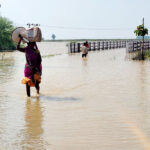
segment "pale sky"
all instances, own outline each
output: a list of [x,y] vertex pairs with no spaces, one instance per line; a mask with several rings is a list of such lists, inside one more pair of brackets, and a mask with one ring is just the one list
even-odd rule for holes
[[41,25],[40,28],[42,29],[43,37],[46,39],[51,39],[52,33],[56,34],[56,39],[64,39],[75,38],[79,39],[86,38],[95,38],[93,39],[104,38],[108,39],[111,38],[136,38],[133,32],[137,25],[142,24],[142,18],[145,17],[145,27],[150,28],[150,0],[0,0],[0,4],[2,5],[0,9],[0,14],[4,17],[6,17],[13,21],[16,26],[21,26],[28,27],[25,25],[29,22],[30,23],[37,23]]

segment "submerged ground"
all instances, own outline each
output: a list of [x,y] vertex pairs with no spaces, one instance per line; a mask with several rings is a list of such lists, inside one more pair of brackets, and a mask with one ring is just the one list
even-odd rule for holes
[[109,50],[103,51],[89,52],[88,58],[85,60],[81,60],[81,54],[67,54],[66,43],[43,43],[39,44],[43,58],[43,72],[40,97],[36,97],[34,87],[32,90],[32,97],[26,99],[25,86],[21,84],[21,80],[23,77],[23,72],[25,60],[24,55],[18,52],[6,53],[3,60],[0,59],[0,119],[0,150],[13,150],[47,150],[51,149],[56,150],[120,150],[150,150],[150,102],[150,61],[136,61],[128,60],[126,57],[125,49]]

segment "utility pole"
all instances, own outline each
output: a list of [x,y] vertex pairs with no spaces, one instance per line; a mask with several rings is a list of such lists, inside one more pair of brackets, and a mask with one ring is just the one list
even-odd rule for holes
[[37,27],[35,26],[40,26],[40,24],[32,24],[32,26]]
[[[143,39],[142,43],[142,47],[141,52],[142,56],[142,60],[144,60],[144,36],[143,34],[142,41]],[[143,32],[144,30],[144,16],[142,21],[143,23]]]
[[[144,30],[144,16],[143,18],[143,32]],[[143,37],[143,44],[144,42],[144,35]]]
[[39,24],[27,23],[28,28],[30,28],[32,26],[36,27],[41,25]]
[[27,23],[28,28],[30,28],[31,24],[29,23]]

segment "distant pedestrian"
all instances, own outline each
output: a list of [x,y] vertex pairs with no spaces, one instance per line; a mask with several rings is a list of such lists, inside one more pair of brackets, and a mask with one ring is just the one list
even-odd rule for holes
[[86,42],[82,44],[84,45],[81,46],[82,58],[84,58],[85,56],[85,59],[88,53],[88,49],[89,47],[88,42]]

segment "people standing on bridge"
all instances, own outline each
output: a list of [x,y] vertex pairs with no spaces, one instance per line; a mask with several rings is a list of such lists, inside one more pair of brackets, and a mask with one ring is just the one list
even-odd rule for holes
[[86,43],[85,41],[81,47],[82,54],[82,58],[84,58],[85,56],[85,59],[88,53],[88,50],[89,46],[87,40]]
[[19,35],[20,39],[17,46],[17,50],[21,51],[19,52],[24,52],[26,57],[26,62],[24,72],[24,77],[22,81],[23,84],[26,84],[26,92],[28,97],[30,97],[30,87],[35,87],[37,92],[37,95],[39,95],[39,91],[40,89],[39,85],[41,81],[42,69],[42,63],[41,65],[42,59],[40,53],[36,44],[36,42],[31,42],[27,43],[27,47],[23,48],[20,47],[20,44],[22,40],[23,39],[21,35]]

